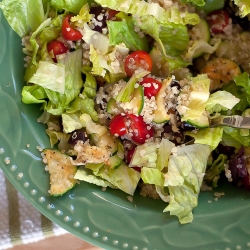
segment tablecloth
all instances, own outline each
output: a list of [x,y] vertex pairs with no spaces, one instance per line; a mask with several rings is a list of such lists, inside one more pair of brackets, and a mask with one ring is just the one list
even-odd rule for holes
[[67,233],[67,231],[52,222],[37,210],[24,198],[22,194],[15,189],[15,188],[5,176],[0,167],[0,235],[0,250],[8,249],[18,244],[25,244],[38,241],[50,236],[57,235],[61,235]]

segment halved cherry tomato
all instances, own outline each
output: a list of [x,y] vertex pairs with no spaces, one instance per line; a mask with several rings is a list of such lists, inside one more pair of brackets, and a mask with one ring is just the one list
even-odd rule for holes
[[229,24],[229,17],[228,13],[224,10],[218,10],[211,12],[207,17],[206,19],[210,27],[211,32],[214,33],[220,33],[224,32],[224,30]]
[[125,156],[125,161],[128,165],[131,161],[136,148],[134,146],[134,148],[127,150],[126,149]]
[[129,134],[133,134],[132,135],[131,139],[136,143],[141,144],[145,143],[146,140],[152,137],[154,133],[154,129],[144,122],[143,117],[141,116],[137,116],[133,114],[127,114],[127,118],[130,122],[129,127],[129,131],[128,129]]
[[115,116],[114,116],[110,122],[109,128],[111,133],[112,134],[116,136],[122,136],[126,134],[127,132],[126,126],[125,123],[125,117],[123,115],[119,114]]
[[[136,147],[135,147],[131,149],[126,151],[125,157],[125,161],[129,166],[129,164],[131,161],[135,151]],[[137,166],[136,166],[131,167],[138,172],[141,172],[141,167]]]
[[81,40],[82,36],[81,32],[76,29],[73,28],[70,23],[70,20],[72,16],[68,14],[64,19],[62,25],[62,35],[64,38],[65,39],[71,41],[76,41]]
[[62,42],[60,41],[55,40],[53,41],[52,41],[47,44],[47,48],[48,52],[50,52],[52,54],[52,58],[54,62],[57,62],[56,56],[62,54],[67,53],[69,50],[67,46]]
[[117,114],[110,122],[109,128],[111,133],[117,136],[123,136],[125,135],[133,141],[138,144],[143,144],[148,139],[153,136],[154,132],[154,129],[150,126],[145,123],[142,116],[137,116],[133,114],[124,114],[126,115]]
[[145,70],[150,71],[152,70],[152,60],[150,56],[147,52],[140,50],[141,51],[136,51],[128,55],[125,60],[124,68],[127,75],[131,77],[135,72],[135,71],[140,69],[141,68]]
[[140,83],[144,88],[144,95],[148,97],[149,99],[153,96],[157,96],[156,95],[159,91],[162,85],[160,82],[155,79],[151,77],[145,77]]
[[111,20],[112,18],[112,20],[116,19],[115,16],[115,15],[119,13],[120,12],[112,9],[108,9],[107,12],[107,20]]

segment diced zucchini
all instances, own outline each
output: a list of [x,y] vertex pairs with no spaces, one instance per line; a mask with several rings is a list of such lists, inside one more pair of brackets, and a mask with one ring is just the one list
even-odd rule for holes
[[107,104],[107,105],[106,109],[107,113],[111,114],[115,114],[119,113],[124,112],[122,108],[118,106],[116,100],[113,98],[111,98]]
[[105,148],[111,152],[111,155],[113,155],[117,153],[118,149],[119,139],[113,135],[108,132],[101,136],[100,137],[93,134],[91,137],[92,141],[96,146],[101,148]]
[[196,32],[196,36],[198,40],[202,40],[206,42],[209,42],[210,38],[210,29],[208,24],[205,19],[200,19],[200,22],[196,25],[193,27],[193,31]]
[[165,93],[167,88],[171,83],[172,79],[170,78],[163,80],[162,86],[159,92],[157,93],[156,98],[156,102],[157,108],[154,112],[154,117],[153,122],[158,123],[162,123],[166,122],[170,120],[170,116],[167,112],[165,105]]
[[151,72],[153,76],[154,75],[158,77],[167,78],[165,77],[169,76],[169,67],[168,63],[164,58],[162,55],[160,50],[155,47],[153,47],[149,53],[150,56],[152,60],[152,68]]
[[114,155],[111,157],[110,156],[109,163],[108,165],[112,168],[116,169],[117,168],[122,164],[123,160],[116,154]]
[[43,160],[46,165],[47,163],[47,168],[49,172],[50,176],[50,188],[49,192],[51,196],[60,196],[62,195],[75,186],[76,182],[74,178],[74,176],[77,171],[77,167],[72,164],[70,156],[64,154],[57,150],[51,149],[45,149],[43,152]]
[[225,85],[232,81],[234,77],[242,73],[239,67],[235,62],[225,58],[215,58],[207,63],[201,71],[201,73],[206,74],[210,78],[211,82],[210,87],[210,91],[214,91],[221,88]]
[[144,104],[144,90],[142,86],[141,85],[137,87],[139,88],[135,88],[133,93],[132,98],[130,102],[132,107],[133,107],[133,113],[138,114],[140,114],[143,108]]

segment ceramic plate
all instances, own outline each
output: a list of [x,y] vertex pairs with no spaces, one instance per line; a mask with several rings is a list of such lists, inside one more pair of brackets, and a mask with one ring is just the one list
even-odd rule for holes
[[225,249],[250,249],[250,193],[222,182],[217,191],[226,193],[216,203],[213,192],[205,192],[200,195],[198,207],[194,209],[194,220],[192,224],[180,225],[176,217],[171,217],[166,213],[161,213],[166,206],[164,202],[142,197],[136,193],[132,202],[128,201],[127,195],[117,190],[108,189],[103,192],[100,187],[90,184],[82,183],[62,197],[58,198],[53,198],[48,195],[49,181],[48,173],[44,171],[44,166],[41,161],[41,157],[37,147],[49,147],[49,141],[43,125],[36,122],[40,114],[38,105],[24,105],[21,101],[21,90],[23,85],[24,63],[20,39],[9,27],[1,12],[0,14],[0,123],[0,165],[6,175],[15,186],[40,212],[59,225],[73,234],[91,243],[106,249],[130,249],[134,250],[169,249]]

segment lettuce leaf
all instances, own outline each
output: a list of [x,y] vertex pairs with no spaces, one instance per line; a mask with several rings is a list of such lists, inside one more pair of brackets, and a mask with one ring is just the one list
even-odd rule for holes
[[161,171],[168,166],[169,157],[171,153],[172,148],[176,147],[174,146],[176,145],[168,140],[169,139],[162,138],[160,145],[157,152],[157,158],[156,165],[157,169]]
[[43,99],[47,98],[47,96],[43,88],[43,87],[36,85],[32,85],[30,86],[25,86],[23,87],[21,95],[22,95],[22,102],[26,103],[24,104],[30,104],[45,103],[47,102]]
[[204,180],[205,182],[213,187],[217,187],[217,183],[220,177],[220,175],[224,170],[225,172],[225,165],[227,162],[228,158],[226,155],[222,154],[221,154],[213,161],[212,165],[207,168],[206,173],[204,177]]
[[21,1],[17,0],[3,0],[0,4],[0,8],[1,8],[6,19],[13,30],[21,37],[27,36],[29,32],[34,32],[42,23],[45,19],[45,13],[44,9],[43,2],[42,0],[32,1],[34,0],[25,0]]
[[133,168],[129,168],[125,163],[123,163],[116,169],[110,168],[109,166],[103,165],[102,167],[96,168],[95,166],[91,166],[91,164],[88,164],[85,167],[92,169],[94,174],[98,177],[100,177],[105,180],[109,182],[121,190],[130,195],[133,195],[140,179],[140,173],[139,173],[135,170]]
[[181,56],[184,52],[187,47],[189,41],[189,37],[186,26],[181,24],[169,23],[161,23],[156,20],[153,16],[144,16],[134,20],[136,24],[143,32],[153,37],[160,47],[162,52],[169,64],[170,70],[182,67],[189,64],[183,60]]
[[190,61],[191,60],[196,57],[202,54],[202,53],[206,53],[211,54],[215,52],[219,46],[221,41],[220,39],[213,39],[213,44],[211,43],[209,43],[203,40],[198,40],[194,41],[192,45],[188,48],[188,50],[186,54],[186,59],[187,57]]
[[241,17],[244,17],[250,13],[250,4],[249,0],[234,0],[234,3],[238,6],[240,11],[239,12],[239,13]]
[[165,175],[165,183],[164,185],[168,187],[170,195],[170,201],[168,206],[164,209],[164,213],[165,212],[169,211],[171,215],[176,215],[179,219],[180,223],[183,224],[192,222],[193,218],[192,209],[197,206],[198,202],[198,197],[205,172],[207,163],[207,159],[211,152],[210,146],[206,145],[196,144],[181,147],[177,147],[177,151],[175,155],[171,155],[169,161],[168,171]]
[[157,3],[152,3],[154,2],[149,3],[145,1],[141,0],[116,0],[118,1],[110,0],[94,0],[99,4],[105,7],[112,9],[141,17],[145,16],[147,17],[152,16],[158,21],[162,23],[166,23],[185,24],[183,25],[190,24],[194,25],[199,22],[199,18],[197,14],[193,13],[184,12],[184,13],[180,12],[179,8],[175,6],[167,10],[163,8]]
[[73,14],[78,14],[82,7],[84,5],[88,3],[90,4],[95,2],[91,0],[51,0],[51,6],[58,10],[66,10],[68,12],[75,13]]
[[64,65],[56,64],[46,61],[40,61],[36,72],[31,78],[29,81],[30,82],[56,92],[60,92],[58,93],[63,94],[65,93],[65,67]]
[[[83,181],[97,185],[97,186],[106,187],[117,188],[109,182],[105,180],[100,177],[98,177],[95,175],[93,173],[90,169],[88,169],[83,166],[81,166],[77,171],[74,177],[74,178],[78,180]],[[101,165],[103,165],[102,163]]]
[[247,101],[248,101],[249,104],[250,102],[250,81],[249,74],[246,72],[242,73],[242,74],[235,77],[234,80],[236,84],[236,85],[241,86],[244,88]]
[[133,51],[142,50],[147,52],[149,48],[147,39],[145,35],[139,35],[139,33],[135,31],[135,28],[134,23],[132,17],[126,16],[125,14],[121,16],[122,20],[120,21],[107,21],[107,25],[109,32],[109,41],[110,45],[117,45],[121,43],[125,43],[126,47]]
[[218,127],[214,128],[210,128],[200,129],[194,133],[186,131],[185,135],[188,135],[194,138],[195,139],[195,143],[200,144],[204,144],[209,145],[212,149],[212,150],[216,149],[220,142],[222,138],[223,132],[223,128],[221,127]]
[[158,186],[163,187],[164,183],[164,174],[159,170],[155,168],[147,167],[142,167],[141,170],[141,179],[142,179],[144,183],[157,185]]
[[206,104],[206,110],[211,114],[215,112],[219,112],[223,111],[230,110],[238,103],[239,103],[240,99],[236,97],[230,93],[226,91],[216,91],[215,93],[211,94]]
[[244,146],[250,146],[250,136],[245,136],[241,134],[241,129],[235,128],[224,126],[223,129],[224,133],[230,135],[233,139],[239,143]]
[[235,114],[239,111],[243,112],[249,105],[249,103],[246,97],[246,93],[244,89],[240,86],[238,86],[234,83],[236,82],[232,82],[223,87],[223,91],[224,90],[228,92],[229,92],[237,98],[240,99],[239,103],[236,104],[231,110],[231,114]]

